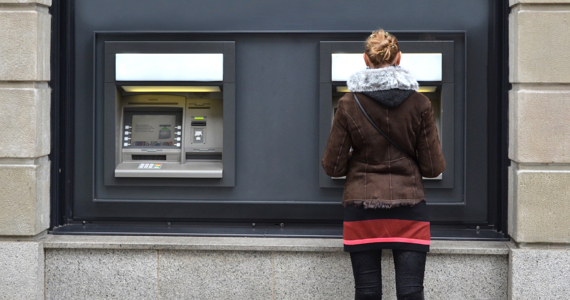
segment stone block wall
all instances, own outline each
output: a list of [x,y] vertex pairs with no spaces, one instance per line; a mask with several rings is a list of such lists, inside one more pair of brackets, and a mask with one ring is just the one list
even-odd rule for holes
[[570,274],[570,223],[569,213],[570,209],[570,71],[570,0],[510,0],[511,10],[509,23],[510,79],[513,86],[509,96],[509,155],[511,162],[509,173],[509,232],[518,245],[510,254],[509,267],[509,289],[510,299],[566,299],[569,293],[567,279]]
[[[205,288],[213,279],[195,276],[200,272],[222,279],[219,290],[249,299],[271,295],[275,299],[318,299],[314,294],[333,300],[332,294],[349,297],[346,293],[352,284],[346,255],[341,253],[307,253],[291,252],[136,250],[47,250],[45,263],[43,244],[38,239],[49,226],[50,146],[50,51],[51,17],[48,10],[52,0],[0,0],[0,129],[0,222],[0,299],[38,299],[85,294],[102,298],[143,295],[153,295],[174,298],[181,292],[197,293],[195,298],[206,297],[215,290]],[[510,0],[511,11],[509,23],[510,79],[513,87],[509,95],[509,156],[512,162],[509,171],[509,232],[517,244],[508,257],[460,254],[454,255],[430,254],[426,279],[426,297],[437,299],[505,299],[507,283],[503,274],[508,271],[508,298],[513,299],[564,299],[570,292],[566,279],[570,274],[570,110],[570,0]],[[87,290],[95,287],[81,283],[101,282],[97,287],[114,286],[111,290]],[[387,280],[391,279],[390,256],[384,256]],[[394,286],[386,285],[387,298],[394,298]],[[173,285],[160,285],[168,279]],[[446,288],[428,289],[441,285]],[[467,281],[469,289],[463,290]],[[188,279],[193,285],[185,285]]]
[[510,18],[510,80],[513,85],[509,101],[509,156],[512,161],[511,174],[511,216],[509,232],[518,243],[570,243],[570,218],[565,217],[570,209],[570,185],[566,184],[570,176],[570,78],[570,34],[570,1],[528,1],[511,1],[512,7]]
[[50,89],[48,85],[50,78],[50,55],[51,17],[48,10],[51,1],[15,1],[1,0],[0,6],[0,69],[0,138],[2,142],[0,146],[0,210],[3,217],[0,220],[0,236],[34,236],[49,228],[49,161],[47,157],[50,151]]
[[48,9],[52,0],[33,1],[29,0],[0,0],[0,204],[0,265],[2,270],[0,276],[0,299],[44,299],[44,251],[42,243],[35,240],[49,228],[50,162],[48,158],[50,151],[50,103],[51,91],[48,85],[50,78],[50,59],[51,19]]

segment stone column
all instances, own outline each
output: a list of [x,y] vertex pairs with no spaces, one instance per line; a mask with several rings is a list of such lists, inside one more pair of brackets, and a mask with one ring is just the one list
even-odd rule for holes
[[0,276],[0,299],[44,299],[44,254],[42,245],[36,239],[49,228],[49,209],[50,163],[48,157],[50,150],[50,89],[48,85],[50,78],[50,47],[51,19],[48,9],[52,0],[0,0],[0,264],[2,268]]
[[510,299],[566,299],[570,293],[570,285],[568,281],[570,274],[570,0],[510,0],[511,9],[509,25],[510,63],[510,80],[513,86],[509,96],[509,156],[511,160],[509,175],[509,232],[518,246],[510,252],[509,289]]

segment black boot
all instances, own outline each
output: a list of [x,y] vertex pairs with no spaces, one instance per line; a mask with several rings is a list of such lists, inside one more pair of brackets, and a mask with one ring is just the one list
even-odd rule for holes
[[400,300],[424,300],[424,295],[423,291],[424,290],[416,292],[407,294],[397,294],[397,299]]

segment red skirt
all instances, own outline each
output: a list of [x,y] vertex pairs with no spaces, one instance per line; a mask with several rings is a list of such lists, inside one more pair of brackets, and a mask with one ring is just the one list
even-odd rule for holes
[[345,251],[350,252],[363,251],[377,249],[395,249],[428,252],[431,238],[427,206],[425,201],[423,201],[413,206],[403,206],[390,209],[365,209],[361,206],[348,206],[344,208],[343,242]]

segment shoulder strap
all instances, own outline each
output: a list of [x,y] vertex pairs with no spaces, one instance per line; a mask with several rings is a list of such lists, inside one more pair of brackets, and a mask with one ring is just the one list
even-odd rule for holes
[[419,165],[417,161],[409,154],[404,150],[397,144],[392,140],[376,125],[365,111],[358,99],[358,98],[354,92],[353,95],[360,109],[366,118],[375,129],[381,134],[392,144],[399,150],[405,154],[410,158],[417,164]]

